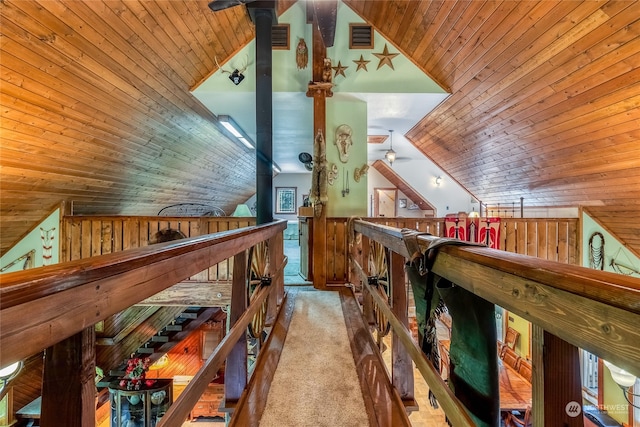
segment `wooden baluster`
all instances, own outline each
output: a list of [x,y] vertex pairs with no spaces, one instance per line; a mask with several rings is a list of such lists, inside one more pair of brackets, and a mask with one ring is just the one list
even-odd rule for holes
[[[413,366],[411,358],[407,351],[398,338],[394,331],[392,337],[392,382],[394,386],[398,391],[405,405],[408,410],[417,410],[417,405],[414,398],[414,387]],[[404,257],[392,251],[390,252],[389,275],[391,283],[392,310],[402,324],[408,329],[408,299],[404,267],[405,261]]]
[[[224,404],[225,408],[233,408],[238,401],[247,383],[247,344],[246,335],[243,335],[237,342],[226,359],[225,374],[225,400]],[[233,261],[233,283],[230,309],[228,314],[230,327],[232,327],[244,312],[248,305],[248,275],[247,251],[242,251],[234,256]]]

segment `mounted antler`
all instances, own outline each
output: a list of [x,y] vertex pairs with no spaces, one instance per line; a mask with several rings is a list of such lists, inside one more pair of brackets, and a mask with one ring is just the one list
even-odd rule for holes
[[224,73],[230,74],[229,79],[236,85],[240,84],[244,78],[243,72],[248,68],[249,62],[248,55],[245,55],[245,59],[244,64],[242,67],[235,68],[233,71],[229,71],[222,68],[218,62],[216,57],[214,57],[216,64],[220,70]]

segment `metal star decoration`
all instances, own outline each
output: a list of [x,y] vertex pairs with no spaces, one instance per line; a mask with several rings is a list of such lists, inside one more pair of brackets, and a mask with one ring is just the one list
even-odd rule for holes
[[343,75],[341,76],[346,77],[344,71],[349,67],[347,66],[342,66],[340,60],[337,65],[337,66],[331,68],[335,71],[334,76],[335,77],[339,76],[337,75]]
[[372,62],[369,60],[365,60],[363,59],[363,55],[361,55],[359,60],[353,60],[353,62],[357,64],[357,68],[356,71],[360,71],[358,70],[363,69],[368,72],[367,68],[367,63]]
[[385,45],[382,53],[373,53],[373,55],[380,59],[377,69],[381,68],[385,64],[394,69],[394,67],[392,61],[393,58],[399,55],[399,53],[389,53],[388,48],[386,43]]

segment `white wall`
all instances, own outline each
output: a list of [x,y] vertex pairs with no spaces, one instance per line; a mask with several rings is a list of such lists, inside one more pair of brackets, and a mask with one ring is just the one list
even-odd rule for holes
[[[472,204],[470,194],[443,173],[434,172],[428,167],[412,168],[403,172],[402,177],[408,183],[430,203],[436,208],[435,217],[443,217],[448,214],[461,212],[470,212],[474,206],[478,211],[478,204]],[[373,189],[379,187],[395,188],[396,187],[373,168],[369,168],[368,173],[368,186],[369,200],[368,215],[372,215],[372,209],[371,205],[372,201]],[[418,210],[398,209],[398,217],[423,217],[422,211]],[[439,186],[435,184],[436,175],[444,178]],[[407,198],[404,194],[399,191],[399,198]],[[392,166],[396,169],[396,163]]]

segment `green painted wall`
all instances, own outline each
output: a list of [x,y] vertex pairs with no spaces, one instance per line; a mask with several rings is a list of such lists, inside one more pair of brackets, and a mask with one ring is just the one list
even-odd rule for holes
[[[52,248],[51,253],[52,258],[48,264],[55,264],[59,262],[60,240],[60,210],[56,209],[53,213],[42,222],[18,243],[7,252],[0,260],[0,268],[3,268],[18,258],[32,250],[35,250],[33,267],[39,267],[43,266],[43,241],[41,237],[41,228],[52,233],[53,237],[51,241]],[[15,264],[3,272],[10,272],[22,270],[23,264],[22,261]]]
[[[338,168],[338,177],[333,185],[328,185],[329,204],[327,213],[328,217],[345,216],[367,216],[367,175],[363,176],[357,184],[353,178],[354,168],[361,167],[367,163],[367,106],[365,102],[351,97],[335,95],[327,100],[327,116],[326,143],[327,161],[330,166],[333,162]],[[348,124],[353,130],[352,137],[353,144],[350,149],[347,163],[341,163],[335,140],[335,129],[342,124]],[[348,177],[349,194],[343,197],[341,192],[346,187],[345,172]]]

